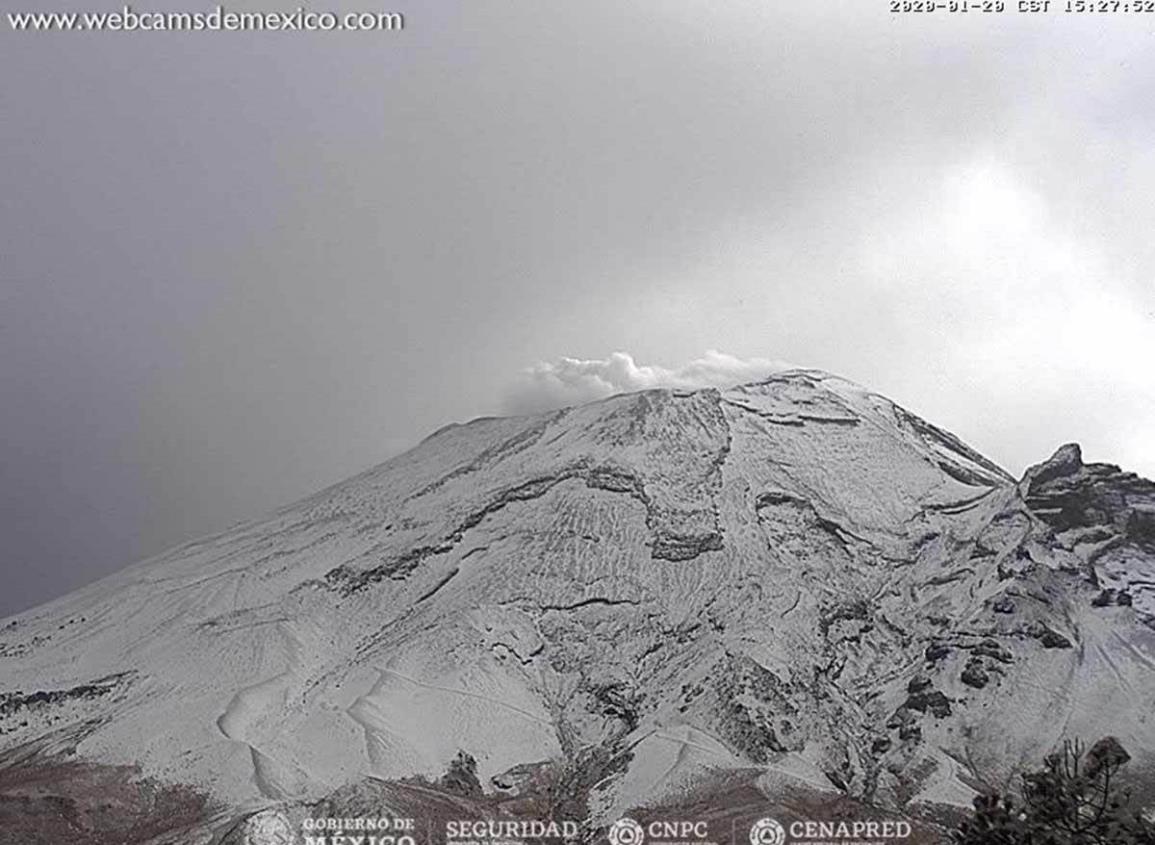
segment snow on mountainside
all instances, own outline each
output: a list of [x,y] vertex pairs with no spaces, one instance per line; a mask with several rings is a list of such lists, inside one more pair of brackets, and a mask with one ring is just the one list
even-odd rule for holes
[[[181,824],[218,830],[261,806],[321,801],[371,781],[443,783],[455,771],[481,800],[534,796],[544,781],[565,799],[551,805],[598,827],[630,808],[663,805],[730,774],[767,796],[786,783],[910,813],[938,805],[967,805],[977,788],[1008,783],[1065,737],[1118,736],[1147,789],[1155,785],[1155,485],[1108,465],[1083,465],[1077,446],[1065,447],[1018,482],[955,438],[873,393],[820,371],[794,370],[730,390],[644,391],[543,415],[451,425],[396,459],[257,522],[173,550],[0,625],[0,767],[34,773],[65,765],[85,767],[85,789],[99,791],[93,772],[126,773],[196,797]],[[21,793],[22,810],[0,801],[0,822],[81,787],[45,776],[53,785]]]

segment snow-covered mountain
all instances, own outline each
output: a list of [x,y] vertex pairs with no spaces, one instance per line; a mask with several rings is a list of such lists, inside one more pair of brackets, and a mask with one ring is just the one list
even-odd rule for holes
[[397,792],[422,783],[428,796],[458,794],[501,813],[531,798],[597,827],[627,811],[666,804],[726,782],[773,798],[776,790],[802,789],[914,814],[945,805],[967,805],[978,788],[1004,785],[1066,737],[1116,736],[1132,756],[1131,772],[1155,789],[1155,485],[1107,464],[1083,465],[1077,446],[1065,446],[1018,482],[953,436],[873,393],[817,370],[794,370],[729,390],[645,391],[539,416],[481,420],[440,430],[408,453],[260,521],[181,547],[0,625],[0,821],[15,825],[62,801],[78,829],[103,830],[94,796],[114,795],[138,842],[167,830],[207,840],[258,808],[353,798],[368,783]]

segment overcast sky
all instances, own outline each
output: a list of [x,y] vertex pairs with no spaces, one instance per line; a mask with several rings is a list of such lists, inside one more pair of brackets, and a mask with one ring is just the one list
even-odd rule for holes
[[[1016,474],[1067,440],[1082,441],[1085,455],[1155,476],[1155,219],[1155,15],[890,15],[887,0],[676,2],[440,2],[383,7],[407,13],[402,34],[16,34],[0,19],[0,547],[0,615],[32,606],[163,548],[259,514],[388,458],[446,422],[576,400],[615,389],[748,375],[782,361],[830,370],[870,386],[959,435]],[[3,0],[3,11],[50,7],[35,0]],[[277,8],[250,0],[232,9]]]

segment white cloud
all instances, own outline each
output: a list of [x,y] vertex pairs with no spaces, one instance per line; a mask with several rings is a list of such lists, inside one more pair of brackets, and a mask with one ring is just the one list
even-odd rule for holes
[[585,402],[620,393],[657,388],[682,388],[727,387],[760,379],[792,366],[781,361],[762,358],[744,359],[715,350],[709,350],[703,356],[673,368],[651,365],[638,365],[631,353],[616,351],[607,358],[587,360],[565,357],[555,362],[541,362],[525,371],[505,403],[511,413],[532,413]]
[[1028,172],[1007,161],[989,157],[953,167],[923,195],[862,231],[857,263],[869,285],[901,319],[899,334],[914,352],[859,380],[913,406],[916,411],[955,432],[1016,474],[1065,441],[1080,441],[1088,460],[1106,460],[1150,476],[1155,466],[1155,449],[1127,432],[1150,424],[1155,407],[1148,362],[1155,359],[1155,335],[1150,307],[1137,295],[1132,271],[1116,244],[1107,243],[1074,221],[1063,205],[1031,183]]

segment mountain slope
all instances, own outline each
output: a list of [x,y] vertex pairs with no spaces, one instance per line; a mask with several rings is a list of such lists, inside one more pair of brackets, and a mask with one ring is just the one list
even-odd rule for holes
[[1065,736],[1118,735],[1141,773],[1152,773],[1155,730],[1148,714],[1155,688],[1155,485],[1106,465],[1083,465],[1076,447],[1065,447],[1019,482],[948,434],[875,394],[824,373],[799,369],[730,390],[647,391],[535,417],[479,420],[442,429],[407,454],[264,519],[179,548],[0,625],[0,761],[44,766],[66,752],[103,767],[138,766],[141,775],[203,795],[221,819],[277,802],[316,801],[363,780],[439,779],[464,764],[487,795],[526,793],[544,774],[568,779],[566,810],[599,824],[628,809],[672,800],[727,772],[753,772],[770,791],[787,782],[895,809],[968,803],[974,789],[1006,782]]

